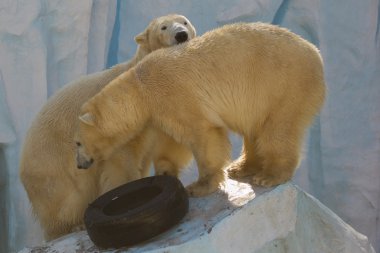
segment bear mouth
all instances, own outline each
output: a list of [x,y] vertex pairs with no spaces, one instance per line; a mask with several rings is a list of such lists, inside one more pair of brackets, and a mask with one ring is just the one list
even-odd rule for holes
[[177,45],[187,42],[188,40],[184,41],[177,42]]

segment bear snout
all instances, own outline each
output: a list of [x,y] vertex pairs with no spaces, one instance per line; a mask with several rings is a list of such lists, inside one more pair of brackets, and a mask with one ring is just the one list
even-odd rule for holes
[[186,31],[182,31],[177,33],[176,32],[175,38],[178,43],[181,43],[187,41],[188,37],[188,35]]
[[80,169],[87,169],[93,164],[94,160],[92,157],[90,160],[85,159],[78,154],[77,155],[77,168]]

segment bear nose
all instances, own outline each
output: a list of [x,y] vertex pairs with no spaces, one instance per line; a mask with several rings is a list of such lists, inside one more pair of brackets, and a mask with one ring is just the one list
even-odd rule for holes
[[175,38],[178,43],[181,43],[187,41],[188,37],[188,36],[187,32],[183,31],[176,33]]
[[91,158],[90,160],[81,160],[77,158],[77,168],[80,169],[87,169],[93,164],[94,160],[94,159]]

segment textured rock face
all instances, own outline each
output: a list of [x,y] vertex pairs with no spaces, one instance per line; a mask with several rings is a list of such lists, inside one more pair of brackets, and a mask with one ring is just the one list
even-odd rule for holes
[[[328,96],[324,109],[311,130],[304,149],[305,157],[294,181],[338,214],[342,219],[367,236],[378,251],[380,251],[380,172],[379,168],[380,154],[380,104],[380,73],[379,69],[380,63],[380,0],[359,1],[355,0],[338,1],[324,0],[213,0],[202,1],[182,0],[43,0],[0,0],[0,229],[0,252],[15,252],[26,246],[41,245],[42,234],[31,213],[27,197],[18,178],[18,159],[23,137],[33,118],[49,96],[66,83],[86,74],[101,70],[114,64],[127,60],[134,54],[136,47],[133,37],[144,29],[152,18],[174,12],[186,15],[196,27],[199,34],[223,24],[238,21],[259,21],[272,23],[289,28],[318,46],[324,59]],[[233,156],[237,156],[240,151],[240,139],[233,137]]]
[[[225,190],[203,198],[190,198],[190,210],[181,223],[170,230],[147,242],[128,249],[110,250],[108,252],[148,252],[152,253],[179,252],[217,253],[244,252],[266,253],[270,252],[315,253],[325,252],[358,253],[375,253],[367,238],[354,230],[331,211],[315,199],[290,183],[271,189],[256,188],[252,189],[250,185],[229,180]],[[82,231],[61,238],[40,247],[26,248],[18,253],[24,253],[43,252],[47,253],[84,252],[99,252],[98,248],[93,245],[86,232]]]

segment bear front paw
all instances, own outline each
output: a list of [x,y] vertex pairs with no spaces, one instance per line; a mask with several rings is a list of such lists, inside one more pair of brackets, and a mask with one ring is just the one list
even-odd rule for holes
[[192,184],[186,187],[188,193],[190,197],[200,197],[208,195],[216,191],[220,188],[221,181],[214,177],[206,177],[208,178],[203,178]]

